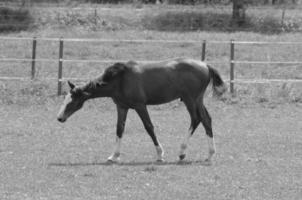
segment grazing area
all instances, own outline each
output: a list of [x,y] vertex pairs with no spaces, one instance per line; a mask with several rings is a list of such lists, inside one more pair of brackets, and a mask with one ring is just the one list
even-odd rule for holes
[[[167,5],[121,4],[114,5],[72,4],[59,7],[33,7],[23,13],[29,17],[24,22],[17,17],[11,17],[11,21],[16,20],[27,25],[24,30],[11,26],[1,32],[0,43],[0,52],[1,58],[0,77],[7,77],[0,80],[0,200],[43,199],[103,199],[107,200],[130,199],[160,199],[171,200],[197,199],[232,200],[236,199],[263,200],[300,200],[302,195],[302,83],[297,81],[302,80],[301,54],[302,50],[301,31],[301,11],[295,7],[282,11],[281,7],[249,8],[246,13],[249,27],[230,29],[229,24],[231,7]],[[156,152],[153,144],[137,114],[133,110],[129,110],[122,145],[121,163],[117,164],[108,163],[107,158],[113,152],[116,138],[115,127],[117,119],[116,107],[110,98],[88,100],[83,107],[63,124],[57,121],[57,114],[63,101],[64,96],[57,96],[57,87],[59,44],[59,37],[65,37],[63,57],[63,78],[93,79],[99,76],[110,63],[91,62],[91,60],[116,60],[155,61],[182,57],[200,60],[202,40],[213,41],[206,44],[205,60],[221,74],[224,80],[229,80],[230,70],[230,40],[241,41],[256,41],[271,42],[264,44],[235,44],[235,61],[257,61],[261,63],[235,63],[235,79],[293,79],[293,82],[235,83],[234,95],[227,92],[220,98],[212,97],[211,85],[205,92],[205,104],[212,118],[215,141],[217,151],[212,159],[212,163],[204,162],[208,155],[208,143],[204,128],[200,124],[190,140],[184,161],[180,162],[178,157],[180,146],[190,126],[190,117],[183,103],[178,99],[170,103],[157,106],[147,106],[155,128],[155,132],[165,151],[165,162],[156,163]],[[156,43],[67,41],[71,39],[152,40],[201,41],[186,43]],[[36,59],[54,59],[50,61],[35,61],[35,79],[30,81],[32,62],[32,40],[18,40],[6,37],[32,38],[37,36]],[[68,84],[63,81],[63,95],[69,91]],[[85,81],[71,80],[77,85],[81,85]],[[24,81],[14,79],[14,77],[29,78]],[[280,61],[293,62],[289,64],[281,64]],[[43,40],[43,38],[56,38],[52,40]],[[9,59],[29,59],[27,61]],[[273,42],[292,42],[282,44]]]
[[152,142],[146,133],[140,120],[134,111],[130,111],[127,122],[122,147],[121,164],[110,165],[105,162],[114,148],[116,115],[115,106],[109,99],[99,99],[90,101],[85,104],[83,109],[70,118],[64,125],[56,121],[56,115],[63,97],[51,99],[43,105],[14,105],[0,106],[0,199],[7,199],[172,199],[299,199],[302,194],[301,187],[302,183],[301,170],[302,143],[301,104],[228,104],[207,97],[205,102],[213,119],[213,128],[216,141],[217,152],[213,158],[213,164],[209,166],[202,162],[207,156],[208,150],[205,132],[201,126],[197,129],[190,142],[186,160],[182,163],[178,163],[178,154],[179,146],[190,124],[189,116],[183,104],[178,101],[168,104],[149,108],[155,127],[157,135],[166,151],[164,163],[158,164],[152,162],[156,155]]

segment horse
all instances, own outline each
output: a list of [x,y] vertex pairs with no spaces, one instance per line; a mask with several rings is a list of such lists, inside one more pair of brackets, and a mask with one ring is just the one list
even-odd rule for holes
[[161,61],[145,64],[140,64],[134,61],[124,62],[118,62],[106,68],[101,75],[82,86],[76,86],[68,80],[68,84],[70,88],[58,113],[57,118],[58,122],[65,122],[73,113],[82,108],[84,102],[90,99],[102,97],[110,97],[116,105],[117,111],[116,139],[114,152],[107,158],[108,162],[120,162],[120,153],[121,143],[128,111],[130,109],[134,109],[141,119],[145,129],[153,141],[157,155],[157,162],[164,162],[164,151],[154,131],[154,128],[147,109],[147,105],[156,105],[166,103],[174,100],[179,99],[184,103],[190,116],[191,124],[188,132],[181,143],[179,154],[179,161],[184,160],[189,140],[200,123],[203,124],[207,137],[209,149],[206,161],[210,161],[215,152],[215,146],[212,128],[212,119],[203,102],[205,91],[210,82],[212,82],[213,94],[220,97],[226,90],[226,86],[217,70],[204,62],[197,60],[186,58],[177,58],[177,59]]

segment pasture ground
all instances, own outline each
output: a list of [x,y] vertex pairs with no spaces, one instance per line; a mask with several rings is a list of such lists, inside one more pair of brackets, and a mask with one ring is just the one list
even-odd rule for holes
[[206,98],[206,104],[212,116],[217,152],[210,167],[201,161],[207,157],[207,143],[203,128],[199,127],[191,140],[186,160],[182,165],[177,162],[179,147],[189,125],[189,117],[182,103],[177,101],[169,104],[149,108],[157,134],[165,150],[166,163],[160,164],[152,163],[155,159],[155,151],[152,143],[137,115],[133,111],[129,112],[123,143],[121,164],[107,165],[106,159],[112,151],[115,138],[115,128],[116,114],[114,104],[108,99],[93,100],[85,104],[84,108],[69,119],[65,124],[61,124],[56,121],[56,113],[62,98],[52,98],[43,105],[28,105],[8,104],[0,106],[0,199],[154,199],[249,199],[253,200],[258,199],[300,199],[302,195],[302,134],[302,115],[300,103],[286,104],[259,103],[255,104],[235,103],[235,104],[218,101],[212,98]]

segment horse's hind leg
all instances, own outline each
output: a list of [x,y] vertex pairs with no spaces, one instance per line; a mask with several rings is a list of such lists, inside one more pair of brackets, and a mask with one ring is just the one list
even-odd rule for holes
[[188,132],[181,145],[179,155],[179,159],[182,160],[185,158],[186,154],[185,153],[185,149],[186,151],[187,147],[190,137],[191,137],[198,126],[200,122],[198,115],[197,105],[196,105],[195,101],[191,100],[184,100],[184,102],[190,115],[191,120],[191,124]]
[[211,117],[208,112],[206,108],[203,104],[204,103],[200,103],[199,108],[198,106],[199,116],[201,121],[205,129],[208,141],[209,149],[209,151],[208,158],[205,160],[210,162],[213,155],[214,155],[215,151],[215,146],[213,134],[212,129],[212,122]]

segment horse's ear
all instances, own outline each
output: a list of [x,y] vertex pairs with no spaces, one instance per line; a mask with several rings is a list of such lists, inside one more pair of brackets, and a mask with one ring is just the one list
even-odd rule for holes
[[71,90],[75,88],[75,85],[69,81],[67,81],[69,86]]
[[102,81],[98,81],[97,83],[96,81],[96,86],[99,87],[105,86],[109,83]]

